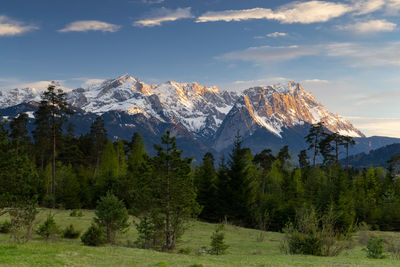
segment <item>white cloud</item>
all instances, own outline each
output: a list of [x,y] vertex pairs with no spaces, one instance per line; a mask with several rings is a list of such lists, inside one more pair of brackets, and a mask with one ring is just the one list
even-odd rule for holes
[[378,20],[360,21],[353,24],[338,27],[339,29],[353,32],[361,34],[375,33],[380,32],[390,32],[395,30],[397,25],[396,24],[383,19],[384,20]]
[[355,14],[358,15],[368,14],[374,12],[383,8],[389,2],[386,0],[353,0],[354,4]]
[[287,36],[287,33],[279,32],[272,32],[274,33],[270,33],[265,36],[269,37],[274,38]]
[[267,46],[251,47],[244,50],[227,53],[217,58],[227,60],[234,60],[255,62],[260,63],[274,61],[284,61],[296,59],[308,56],[314,56],[339,57],[343,60],[347,61],[349,65],[354,67],[383,66],[393,66],[400,67],[400,42],[389,42],[391,43],[377,44],[349,43],[333,43],[309,45],[277,46],[279,47]]
[[20,21],[14,20],[6,16],[0,16],[0,36],[11,36],[23,34],[30,31],[38,29],[38,27],[34,25],[27,25],[24,23]]
[[62,32],[81,32],[94,31],[111,32],[115,32],[119,30],[121,26],[112,24],[105,22],[94,20],[85,20],[81,21],[76,21],[69,24],[64,28],[60,30],[57,31]]
[[184,19],[193,18],[190,7],[184,8],[178,8],[174,10],[173,9],[163,8],[165,7],[156,10],[146,18],[141,20],[139,20],[133,23],[133,26],[147,27],[160,26],[162,23],[167,22],[175,21],[180,19]]
[[339,17],[353,10],[353,7],[345,4],[321,1],[309,1],[307,2],[294,2],[284,5],[273,11],[274,10],[263,8],[257,8],[242,10],[209,11],[197,18],[196,22],[228,21],[239,21],[253,19],[259,19],[276,20],[282,23],[288,23],[286,24],[297,23],[308,24],[318,22],[326,22],[333,18]]

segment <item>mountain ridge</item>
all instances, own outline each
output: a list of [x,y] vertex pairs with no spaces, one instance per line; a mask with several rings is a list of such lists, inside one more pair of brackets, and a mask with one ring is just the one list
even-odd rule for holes
[[[79,88],[66,92],[68,102],[79,111],[79,115],[75,116],[75,121],[81,129],[88,129],[83,123],[88,123],[97,115],[101,115],[105,119],[111,139],[129,139],[131,134],[136,131],[141,132],[152,140],[166,130],[170,130],[180,139],[184,140],[187,147],[192,150],[201,150],[201,153],[211,150],[221,154],[228,150],[238,130],[245,141],[256,151],[261,150],[261,146],[293,145],[296,151],[305,146],[304,138],[311,124],[322,121],[329,131],[363,139],[365,135],[344,118],[329,111],[298,83],[292,82],[248,88],[240,93],[219,90],[216,86],[204,86],[197,83],[182,83],[170,81],[159,84],[147,84],[132,76],[127,74],[117,78],[91,84],[85,88]],[[4,116],[10,116],[12,108],[20,104],[30,102],[38,102],[40,95],[39,90],[24,89],[0,90],[0,113]]]

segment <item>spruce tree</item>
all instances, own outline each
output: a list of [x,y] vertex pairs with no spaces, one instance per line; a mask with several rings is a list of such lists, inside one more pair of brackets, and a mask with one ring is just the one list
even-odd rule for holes
[[[47,90],[43,93],[39,108],[36,114],[36,128],[34,135],[39,144],[42,144],[47,141],[42,139],[46,136],[51,145],[52,170],[51,189],[51,195],[55,197],[56,163],[56,146],[57,140],[62,134],[62,127],[66,120],[66,116],[72,113],[66,102],[66,96],[64,92],[53,82],[48,86]],[[44,134],[44,136],[39,135]]]
[[97,116],[94,122],[91,124],[90,129],[89,137],[92,143],[92,151],[90,151],[91,155],[95,156],[94,157],[94,167],[93,172],[94,176],[97,176],[99,171],[101,156],[103,152],[105,146],[107,142],[107,132],[104,126],[104,122],[101,116]]
[[198,203],[202,206],[202,210],[199,216],[200,218],[211,221],[217,221],[218,219],[216,208],[217,198],[217,176],[214,165],[214,159],[213,155],[208,151],[203,158],[203,164],[199,168],[196,174],[197,194],[197,199]]
[[28,132],[27,128],[28,118],[27,114],[21,112],[18,116],[13,119],[10,123],[10,135],[9,135],[12,141],[12,146],[15,148],[17,156],[22,151],[26,151],[27,147],[30,143],[30,137],[28,136]]
[[251,178],[251,168],[255,166],[252,163],[252,156],[248,148],[242,148],[242,142],[241,137],[237,135],[232,151],[230,155],[230,159],[228,163],[229,169],[228,173],[230,182],[231,197],[230,210],[230,216],[237,224],[248,224],[251,217],[250,214],[250,207],[254,204],[256,192],[254,186],[256,185]]
[[317,166],[316,165],[316,161],[319,151],[319,147],[320,141],[324,132],[323,123],[319,122],[320,123],[312,124],[308,135],[305,137],[306,141],[309,145],[308,150],[313,150],[313,167]]
[[153,184],[152,193],[152,197],[155,202],[153,206],[152,214],[160,214],[163,218],[164,248],[166,250],[174,249],[177,241],[184,231],[184,227],[185,223],[190,217],[198,212],[198,205],[196,201],[196,197],[191,170],[191,158],[182,158],[182,152],[176,145],[176,140],[168,130],[162,138],[161,145],[154,146],[157,151],[157,155],[152,158]]

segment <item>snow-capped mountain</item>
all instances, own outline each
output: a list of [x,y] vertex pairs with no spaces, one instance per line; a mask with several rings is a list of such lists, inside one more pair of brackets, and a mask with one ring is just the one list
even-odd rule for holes
[[87,88],[79,88],[74,90],[68,94],[68,99],[71,105],[78,107],[87,112],[102,114],[111,110],[117,110],[126,112],[130,114],[142,114],[146,117],[165,122],[179,124],[198,137],[206,137],[208,138],[214,134],[233,105],[238,97],[235,93],[224,92],[220,93],[217,87],[210,87],[202,86],[196,83],[179,83],[171,81],[157,85],[149,85],[129,75],[125,75],[116,79],[108,80],[102,83],[93,85]]
[[216,146],[217,150],[222,149],[230,144],[232,139],[236,133],[235,130],[239,130],[241,135],[250,136],[254,134],[258,129],[262,128],[267,130],[276,136],[282,139],[282,131],[306,124],[312,124],[322,121],[328,130],[344,135],[354,137],[364,137],[364,135],[349,122],[339,115],[330,112],[321,104],[315,100],[311,93],[305,91],[300,83],[288,82],[288,84],[282,84],[260,87],[256,87],[245,90],[227,116],[217,133],[216,140]]
[[21,88],[23,89],[16,88],[12,88],[14,89],[10,89],[0,90],[0,108],[5,108],[17,105],[21,103],[26,103],[31,101],[40,102],[42,92],[34,88]]
[[[79,112],[79,116],[75,116],[75,122],[80,133],[87,131],[91,121],[97,114],[102,116],[110,136],[115,139],[122,138],[127,139],[136,131],[141,132],[149,141],[153,142],[169,128],[185,145],[188,149],[202,153],[207,150],[216,151],[222,151],[229,149],[238,130],[249,147],[256,151],[262,149],[266,146],[278,148],[286,144],[293,146],[295,150],[304,149],[304,138],[311,124],[322,121],[327,129],[333,132],[354,137],[364,137],[364,135],[349,122],[339,115],[331,113],[298,83],[293,82],[268,86],[250,88],[239,94],[227,91],[221,91],[216,87],[203,86],[196,83],[180,83],[171,81],[156,85],[149,85],[130,75],[125,75],[117,78],[91,84],[85,88],[78,88],[67,92],[67,99],[71,106],[76,107]],[[9,116],[14,112],[26,109],[26,104],[14,109],[18,104],[30,102],[40,102],[40,92],[33,89],[24,89],[0,90],[0,115]],[[30,106],[28,111],[32,114],[36,107]]]

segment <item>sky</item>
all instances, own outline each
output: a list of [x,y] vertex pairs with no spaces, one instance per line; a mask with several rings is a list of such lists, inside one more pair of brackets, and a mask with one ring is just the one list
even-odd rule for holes
[[331,111],[345,117],[368,136],[377,135],[400,137],[400,0],[287,1],[283,0],[82,0],[1,0],[0,17],[0,88],[31,87],[46,87],[49,81],[56,80],[66,88],[75,88],[89,83],[93,80],[115,78],[124,74],[135,76],[148,83],[159,83],[171,80],[182,82],[196,82],[209,86],[215,85],[224,90],[241,90],[258,85],[269,85],[290,80],[300,83]]

